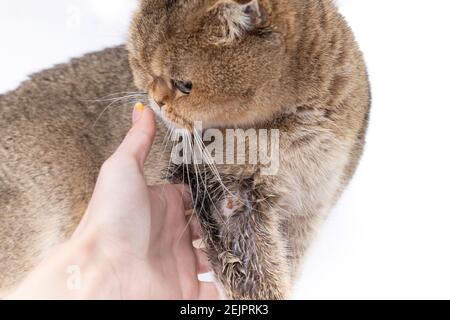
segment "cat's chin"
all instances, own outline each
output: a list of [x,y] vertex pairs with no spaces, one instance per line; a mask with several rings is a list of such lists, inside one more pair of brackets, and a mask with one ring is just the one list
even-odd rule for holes
[[156,102],[151,99],[149,99],[149,105],[150,107],[167,128],[171,130],[185,130],[189,132],[193,132],[193,126],[189,124],[190,125],[184,125],[180,124],[177,120],[171,119],[175,116],[170,116],[166,111],[166,107],[162,107],[162,108],[157,105]]
[[176,122],[171,120],[167,117],[164,114],[164,112],[160,112],[160,115],[158,115],[159,117],[168,129],[173,130],[182,130],[186,131],[190,133],[193,131],[191,127],[186,127],[181,125]]

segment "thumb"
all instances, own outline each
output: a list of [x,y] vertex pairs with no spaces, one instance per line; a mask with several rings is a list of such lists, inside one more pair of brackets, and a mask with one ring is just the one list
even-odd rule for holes
[[154,113],[150,109],[142,104],[137,104],[134,109],[133,114],[133,121],[134,123],[132,128],[128,133],[124,140],[117,150],[115,155],[132,156],[137,160],[142,167],[149,153],[155,137],[156,131],[156,122]]

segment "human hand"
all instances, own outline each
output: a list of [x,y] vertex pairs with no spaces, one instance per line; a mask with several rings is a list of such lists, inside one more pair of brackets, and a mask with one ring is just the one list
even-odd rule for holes
[[[194,218],[189,224],[184,212],[191,208],[190,194],[184,186],[178,185],[147,186],[143,172],[144,163],[149,153],[155,134],[155,123],[154,114],[147,108],[138,105],[133,112],[133,127],[113,156],[105,162],[102,168],[89,206],[79,226],[70,240],[56,249],[30,275],[10,298],[30,298],[133,299],[218,299],[217,290],[213,284],[199,281],[197,275],[208,271],[208,261],[203,252],[193,247],[192,241],[200,236]],[[79,269],[79,287],[75,290],[67,286],[67,269],[76,265]]]

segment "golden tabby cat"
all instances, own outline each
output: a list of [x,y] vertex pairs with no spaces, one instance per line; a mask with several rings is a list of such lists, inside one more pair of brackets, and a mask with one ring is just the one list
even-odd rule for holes
[[[280,162],[277,175],[263,175],[261,165],[242,164],[169,166],[170,148],[164,149],[165,126],[159,124],[159,135],[145,170],[149,183],[160,183],[167,180],[190,183],[202,225],[207,251],[217,279],[227,297],[237,299],[282,299],[288,297],[305,252],[318,225],[330,210],[353,175],[363,149],[370,105],[370,92],[365,64],[350,29],[330,0],[142,0],[133,20],[127,49],[119,47],[92,54],[35,75],[16,90],[0,97],[0,287],[4,293],[13,288],[52,246],[66,239],[74,229],[86,207],[101,163],[109,156],[124,135],[129,125],[130,105],[137,100],[147,101],[146,93],[158,104],[157,111],[168,128],[185,128],[192,133],[194,122],[201,121],[205,128],[277,129],[280,133]],[[106,104],[113,104],[99,117]]]

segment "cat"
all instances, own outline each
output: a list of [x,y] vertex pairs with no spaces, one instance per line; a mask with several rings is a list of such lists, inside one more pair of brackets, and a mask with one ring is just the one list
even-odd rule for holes
[[[139,101],[151,104],[160,117],[155,145],[144,170],[149,184],[158,184],[167,181],[189,183],[195,200],[195,211],[201,223],[207,253],[218,284],[228,299],[285,299],[290,297],[305,254],[318,228],[352,178],[364,149],[370,110],[370,86],[363,56],[348,25],[331,0],[141,0],[132,21],[127,45],[91,54],[34,75],[17,89],[0,97],[1,134],[0,139],[0,287],[3,294],[10,292],[51,247],[69,237],[83,215],[102,162],[109,156],[125,134],[130,122],[130,105]],[[174,165],[170,148],[166,148],[168,135],[181,128],[195,135],[194,122],[201,122],[205,129],[270,129],[279,131],[279,166],[276,174],[263,175],[263,166],[254,164]]]

